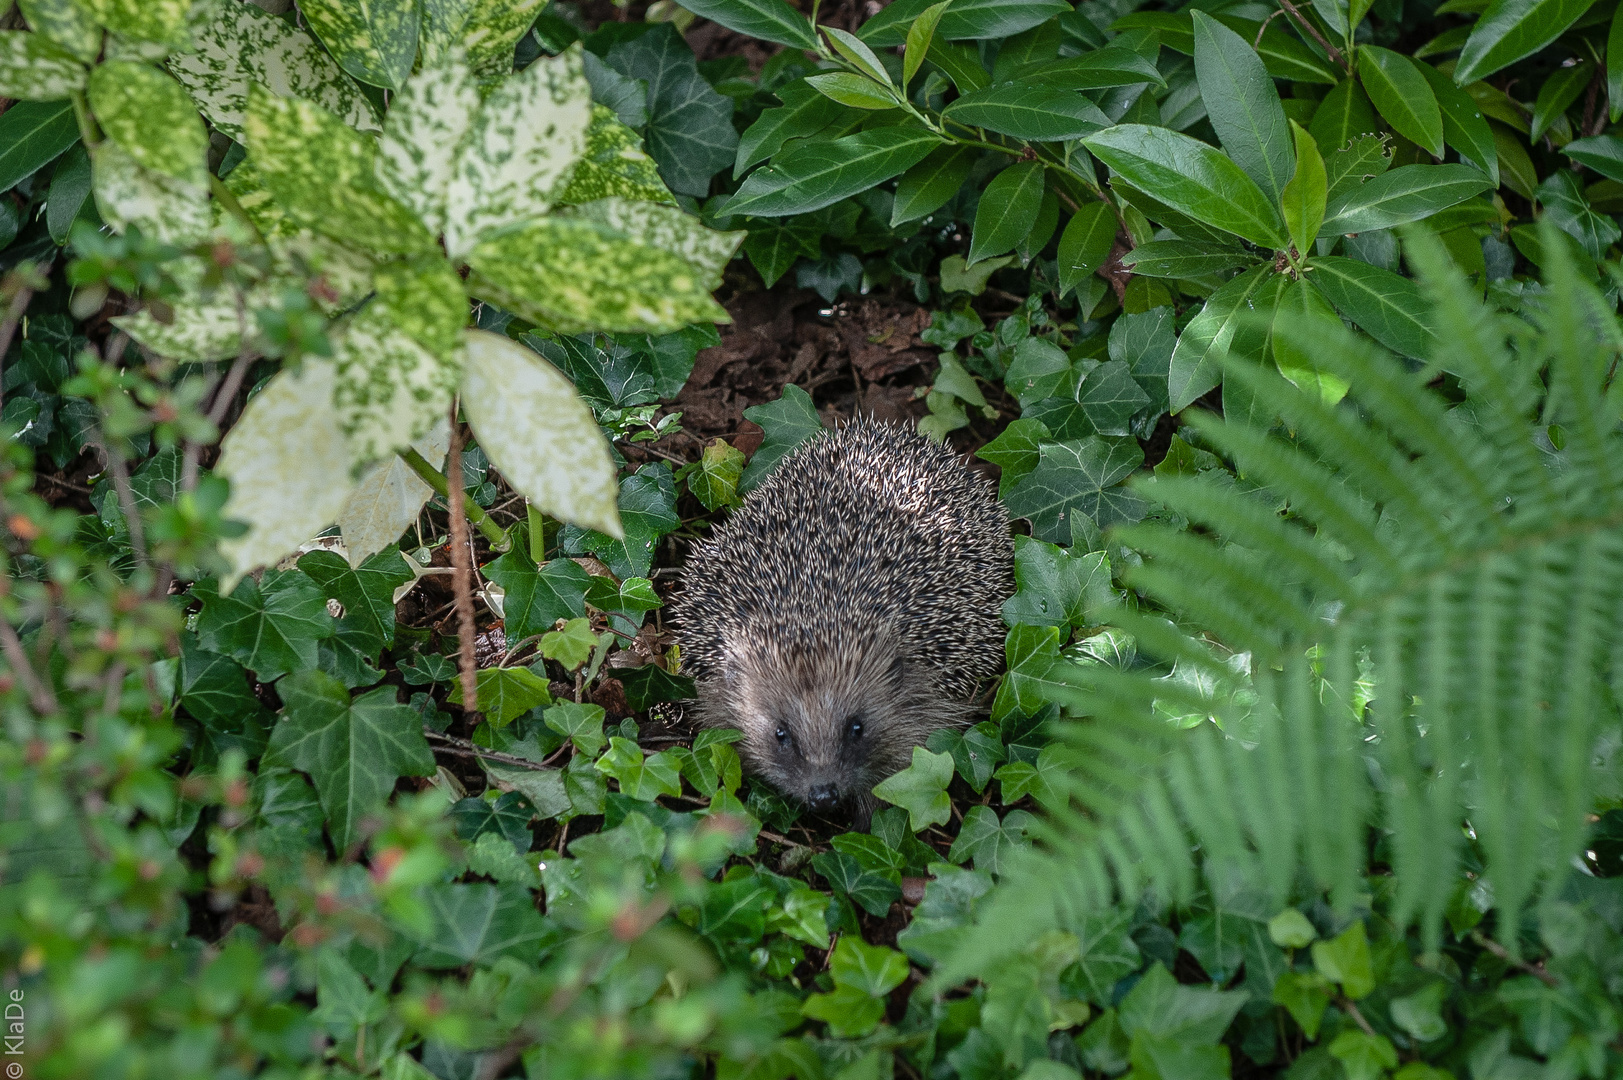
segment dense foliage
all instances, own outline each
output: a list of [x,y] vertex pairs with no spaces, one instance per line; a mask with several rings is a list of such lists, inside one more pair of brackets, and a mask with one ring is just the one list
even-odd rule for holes
[[[1413,1080],[1623,1076],[1623,513],[1618,242],[1623,236],[1623,7],[1608,0],[1246,0],[1157,7],[1128,0],[958,0],[802,10],[782,0],[695,0],[626,8],[535,0],[19,0],[0,29],[0,340],[5,446],[0,468],[0,974],[7,1077],[421,1077],[1192,1078],[1237,1075]],[[742,411],[761,437],[681,441],[680,394],[733,302],[793,283],[839,311],[862,296],[924,305],[920,428],[992,466],[1015,528],[1018,592],[1004,604],[1008,667],[974,728],[940,732],[876,792],[886,803],[865,833],[807,814],[743,775],[731,730],[694,731],[679,704],[693,693],[661,614],[684,549],[826,420],[828,384],[785,387]]]

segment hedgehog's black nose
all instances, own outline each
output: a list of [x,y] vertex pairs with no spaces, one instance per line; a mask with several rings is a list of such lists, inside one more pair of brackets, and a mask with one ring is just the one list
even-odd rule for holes
[[831,784],[823,784],[814,787],[809,791],[807,800],[809,808],[816,812],[826,812],[832,810],[838,805],[839,799],[835,786]]

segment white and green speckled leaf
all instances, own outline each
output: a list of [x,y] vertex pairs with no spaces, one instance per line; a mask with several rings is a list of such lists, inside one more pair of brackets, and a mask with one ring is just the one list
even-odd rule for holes
[[144,167],[198,186],[208,185],[207,163],[208,135],[196,108],[184,89],[167,74],[147,64],[127,61],[110,61],[93,68],[89,81],[89,101],[105,134]]
[[375,271],[374,282],[377,295],[375,302],[393,325],[441,359],[453,362],[459,361],[463,329],[468,322],[469,302],[461,278],[443,257],[435,254],[380,264]]
[[168,66],[214,126],[241,142],[250,84],[260,84],[279,96],[304,98],[332,113],[350,126],[363,131],[379,131],[377,116],[358,87],[312,37],[285,20],[272,16],[250,3],[233,2],[220,5],[213,18],[196,32],[196,51],[169,57]]
[[[373,463],[362,473],[337,516],[351,566],[358,566],[372,555],[394,544],[410,526],[433,493],[433,489],[396,455]],[[411,445],[432,467],[441,468],[449,448],[449,423],[443,420],[435,428]]]
[[480,103],[477,86],[460,52],[455,52],[434,68],[425,68],[410,79],[392,101],[385,122],[378,161],[378,177],[385,190],[416,212],[431,234],[438,235],[445,230],[447,194],[455,171],[458,151],[473,122]]
[[97,207],[104,221],[120,232],[134,226],[148,237],[167,243],[184,246],[201,241],[210,233],[213,217],[207,187],[193,184],[143,167],[114,141],[104,140],[93,152],[93,188]]
[[156,43],[168,49],[183,50],[192,44],[191,30],[210,15],[217,4],[223,6],[222,0],[83,0],[84,6],[92,12],[98,21],[110,31],[140,41]]
[[66,98],[85,87],[87,75],[84,65],[67,50],[40,34],[20,31],[0,31],[0,96],[23,100],[54,100]]
[[652,245],[681,257],[703,273],[702,284],[707,291],[719,287],[723,270],[747,235],[745,231],[722,232],[706,228],[698,218],[686,213],[677,207],[617,198],[609,198],[578,206],[572,215],[580,219],[597,222],[621,233],[639,243]]
[[259,566],[273,564],[334,522],[352,489],[350,447],[331,405],[337,378],[332,362],[308,356],[297,371],[285,370],[274,376],[249,402],[242,415],[224,438],[216,473],[229,479],[232,489],[222,515],[250,526],[245,535],[220,542],[220,551],[233,567],[220,589],[227,594],[242,575]]
[[112,322],[139,344],[161,356],[182,361],[211,361],[233,357],[239,353],[244,319],[251,334],[255,326],[252,308],[258,305],[253,297],[248,297],[240,311],[234,295],[227,289],[220,289],[210,298],[171,304],[168,322],[159,322],[146,307],[132,315],[115,317]]
[[460,154],[449,190],[445,238],[447,251],[455,258],[466,254],[482,236],[544,213],[551,206],[585,147],[585,135],[591,119],[590,88],[583,71],[580,47],[574,46],[561,55],[537,61],[499,85],[484,102]]
[[465,369],[460,398],[480,445],[504,478],[539,509],[560,519],[619,538],[624,535],[618,515],[616,472],[607,444],[590,411],[567,378],[539,356],[502,335],[471,330],[466,333]]
[[89,63],[94,61],[101,50],[102,40],[101,27],[87,5],[79,0],[19,0],[19,7],[32,29],[61,46],[80,60]]
[[600,222],[555,216],[535,220],[484,241],[468,257],[474,273],[468,284],[472,293],[557,332],[574,333],[593,331],[668,333],[694,322],[728,322],[728,316],[706,288],[707,273],[687,260],[652,243],[642,242]]
[[302,227],[288,216],[277,203],[251,160],[243,160],[225,177],[224,182],[267,243],[271,253],[274,273],[301,278],[320,275],[337,300],[322,305],[330,314],[350,307],[373,291],[374,258],[331,238]]
[[438,418],[446,415],[461,372],[456,364],[440,359],[394,326],[381,305],[373,304],[359,312],[333,341],[333,360],[337,375],[332,402],[340,426],[350,441],[352,465],[360,466],[384,457],[428,433]]
[[458,44],[464,49],[474,74],[483,83],[501,79],[512,72],[517,43],[530,28],[548,0],[422,0],[423,14],[421,50],[423,66],[436,63]]
[[384,191],[376,178],[377,141],[352,129],[328,111],[303,100],[281,98],[255,85],[250,92],[244,127],[247,145],[262,182],[282,209],[298,224],[370,250],[388,253],[415,253],[434,249],[434,239],[412,211]]
[[576,205],[612,197],[662,203],[675,204],[675,198],[664,185],[654,161],[644,150],[641,136],[620,121],[612,110],[600,104],[594,104],[584,152],[577,164],[568,183],[558,196],[558,203]]
[[417,0],[301,0],[300,10],[316,34],[336,58],[343,69],[363,82],[390,89],[400,89],[408,76],[417,53],[420,22]]

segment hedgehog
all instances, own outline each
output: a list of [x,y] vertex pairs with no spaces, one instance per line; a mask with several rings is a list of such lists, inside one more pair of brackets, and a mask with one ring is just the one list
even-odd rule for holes
[[684,665],[696,679],[701,725],[741,729],[738,751],[748,772],[818,814],[845,809],[863,829],[877,806],[873,785],[909,764],[912,750],[937,729],[964,726],[975,717],[977,695],[1001,671],[1004,636],[1000,605],[1015,590],[1009,521],[991,489],[953,451],[902,425],[859,419],[806,441],[788,455],[728,520],[691,551],[673,612]]

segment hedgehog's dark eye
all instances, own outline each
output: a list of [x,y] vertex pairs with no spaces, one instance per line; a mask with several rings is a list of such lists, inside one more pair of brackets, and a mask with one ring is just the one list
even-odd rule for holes
[[864,726],[862,719],[860,718],[853,718],[848,722],[847,733],[848,738],[854,740],[858,738],[863,734]]
[[780,725],[776,729],[775,735],[781,746],[788,747],[791,741],[789,733],[784,726]]

